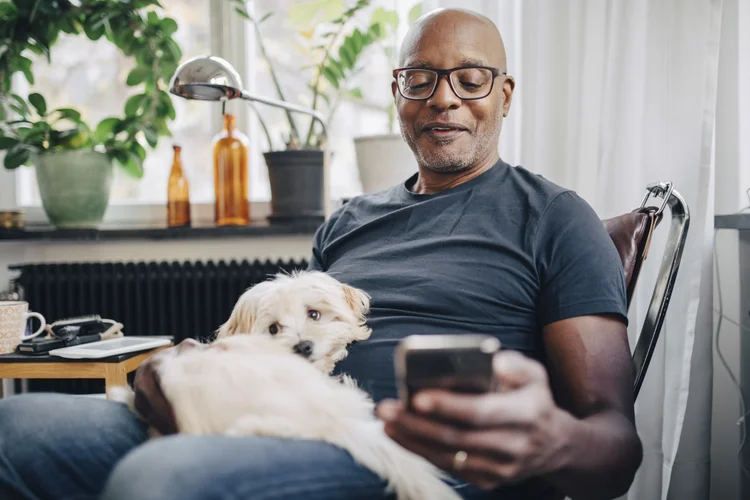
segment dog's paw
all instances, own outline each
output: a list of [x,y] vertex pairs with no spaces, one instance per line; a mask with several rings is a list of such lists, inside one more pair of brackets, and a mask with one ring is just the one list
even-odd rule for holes
[[344,386],[348,388],[359,389],[359,386],[356,380],[347,374],[343,374],[338,376],[339,382]]
[[108,392],[108,399],[112,401],[119,402],[127,405],[131,410],[135,411],[135,394],[133,390],[128,386],[116,386],[110,388]]

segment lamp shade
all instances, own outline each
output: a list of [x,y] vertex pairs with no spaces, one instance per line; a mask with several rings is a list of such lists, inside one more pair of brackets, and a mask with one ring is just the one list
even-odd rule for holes
[[214,56],[199,56],[188,60],[178,66],[170,85],[170,93],[188,99],[215,101],[241,97],[243,89],[241,77],[233,67],[224,59]]

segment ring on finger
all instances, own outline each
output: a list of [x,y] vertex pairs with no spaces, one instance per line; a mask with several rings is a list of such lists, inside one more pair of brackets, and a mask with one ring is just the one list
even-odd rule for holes
[[453,463],[452,463],[454,471],[461,471],[465,466],[468,458],[468,454],[462,450],[456,452],[453,458]]

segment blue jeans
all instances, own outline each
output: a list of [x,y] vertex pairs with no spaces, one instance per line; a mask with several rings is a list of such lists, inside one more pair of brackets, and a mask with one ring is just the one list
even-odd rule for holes
[[[374,474],[355,463],[347,452],[323,442],[257,437],[188,436],[178,435],[147,441],[146,427],[132,415],[124,405],[103,400],[56,394],[31,394],[13,397],[0,401],[0,498],[4,500],[28,499],[39,500],[79,500],[100,498],[104,500],[185,500],[238,499],[267,500],[384,499],[384,483]],[[466,499],[494,498],[464,484],[456,487]]]

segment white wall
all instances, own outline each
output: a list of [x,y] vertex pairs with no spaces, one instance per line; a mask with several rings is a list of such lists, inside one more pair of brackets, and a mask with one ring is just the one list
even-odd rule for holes
[[[737,212],[750,204],[744,191],[750,187],[750,144],[747,139],[750,128],[750,60],[750,5],[744,0],[725,0],[723,6],[722,32],[717,103],[715,212],[720,215]],[[739,395],[715,349],[714,356],[714,371],[711,462],[711,499],[739,500],[740,471],[737,456],[739,445],[739,430],[736,424],[740,414]],[[716,233],[716,252],[724,315],[737,322],[749,307],[740,305],[738,232],[724,230]],[[740,362],[740,328],[723,319],[719,336],[719,347],[733,373],[739,378]],[[717,286],[715,281],[715,308],[719,307]],[[718,323],[718,312],[714,317],[714,326]]]

